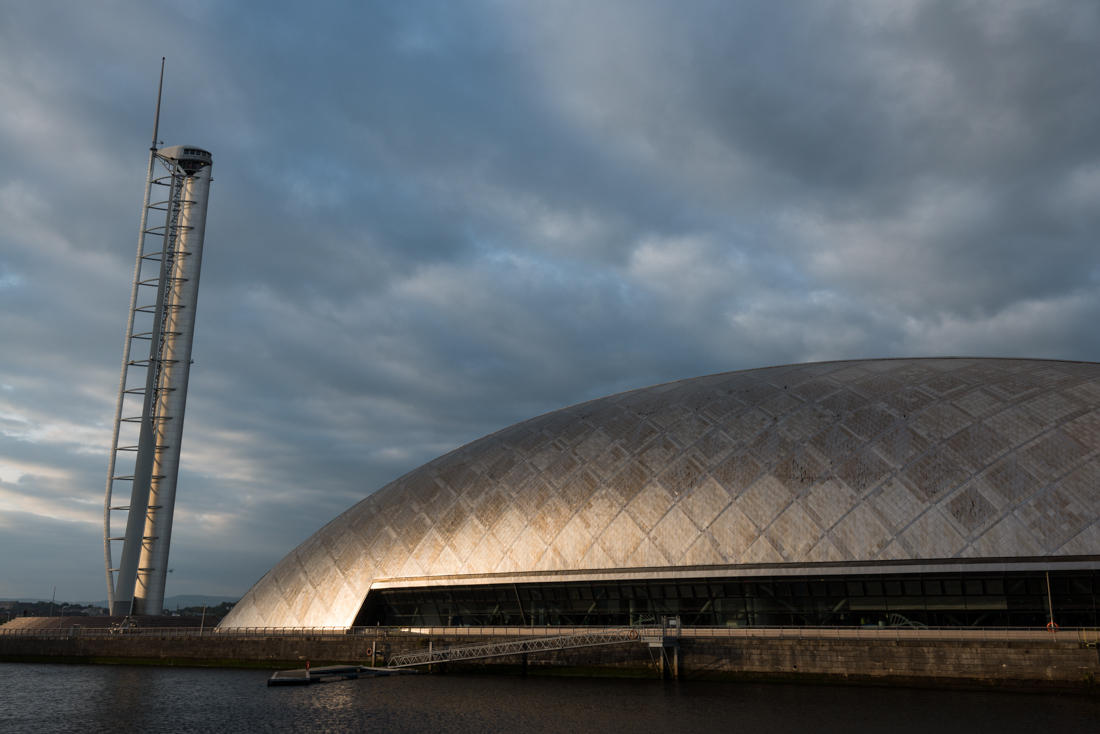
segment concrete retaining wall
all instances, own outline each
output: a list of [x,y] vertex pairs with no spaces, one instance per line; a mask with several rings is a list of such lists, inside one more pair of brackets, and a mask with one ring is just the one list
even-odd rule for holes
[[[1056,690],[1100,693],[1100,655],[1097,648],[1080,642],[806,640],[804,639],[681,639],[678,658],[668,656],[684,679],[733,679]],[[0,661],[124,662],[187,665],[228,665],[278,668],[339,662],[384,664],[391,654],[427,648],[425,637],[353,635],[340,636],[247,638],[119,636],[104,637],[78,636],[58,639],[0,636]],[[661,652],[639,643],[624,644],[528,655],[529,673],[656,676]],[[450,664],[450,670],[518,671],[523,664],[522,655],[461,664]],[[490,638],[433,636],[434,649],[478,644]]]

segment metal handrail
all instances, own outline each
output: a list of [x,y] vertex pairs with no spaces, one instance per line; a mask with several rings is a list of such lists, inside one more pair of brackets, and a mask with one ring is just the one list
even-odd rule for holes
[[424,651],[414,651],[397,654],[390,658],[389,667],[410,667],[441,662],[477,660],[521,654],[547,652],[633,642],[642,638],[637,629],[627,627],[607,630],[590,630],[580,634],[530,639],[497,640],[490,643]]
[[[546,637],[589,633],[622,628],[612,626],[590,627],[529,627],[507,626],[478,627],[279,627],[207,628],[185,627],[141,627],[117,628],[85,627],[76,622],[69,626],[33,629],[7,629],[0,624],[0,637],[57,639],[72,637],[136,637],[159,638],[199,637],[225,639],[288,637],[299,638],[359,636],[370,637]],[[724,627],[682,626],[678,632],[682,638],[713,638],[899,640],[974,641],[1037,640],[1094,643],[1100,635],[1100,629],[1093,627],[1061,627],[1054,631],[1041,627],[869,627],[847,626],[803,627]],[[654,636],[663,634],[660,626],[635,626],[641,636]]]

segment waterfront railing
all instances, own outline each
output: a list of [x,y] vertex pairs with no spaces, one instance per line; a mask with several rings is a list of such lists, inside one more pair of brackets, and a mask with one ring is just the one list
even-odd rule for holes
[[[155,638],[198,637],[216,639],[280,638],[316,639],[321,638],[344,638],[349,635],[373,637],[472,637],[483,638],[559,636],[618,629],[623,627],[521,627],[511,626],[457,627],[242,627],[235,628],[157,627],[137,627],[113,628],[82,626],[78,621],[70,625],[47,628],[0,628],[0,637],[55,639],[74,637],[136,637]],[[920,627],[904,626],[882,627],[831,626],[823,627],[699,627],[663,628],[659,626],[634,626],[640,637],[672,635],[687,639],[744,638],[749,639],[943,641],[1044,641],[1073,642],[1095,645],[1100,641],[1100,632],[1097,628],[971,627]]]

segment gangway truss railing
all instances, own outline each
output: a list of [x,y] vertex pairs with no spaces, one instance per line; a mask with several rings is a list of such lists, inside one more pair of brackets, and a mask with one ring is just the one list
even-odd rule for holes
[[639,631],[633,628],[621,628],[557,637],[533,637],[520,640],[498,641],[484,644],[414,652],[394,655],[390,658],[389,667],[400,668],[439,663],[463,661],[511,656],[520,654],[552,652],[562,650],[635,642],[639,640]]

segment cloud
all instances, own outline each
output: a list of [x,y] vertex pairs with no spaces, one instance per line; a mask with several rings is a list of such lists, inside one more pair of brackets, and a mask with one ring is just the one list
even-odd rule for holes
[[1095,359],[1100,208],[1100,12],[1091,2],[668,2],[664,1],[331,3],[307,11],[290,2],[119,3],[103,6],[55,0],[6,8],[0,40],[0,365],[0,523],[37,532],[67,532],[66,541],[23,553],[24,533],[0,533],[0,554],[27,559],[0,576],[6,594],[44,596],[34,581],[72,567],[73,598],[103,598],[99,520],[159,59],[168,56],[160,139],[200,145],[214,152],[214,168],[168,593],[240,593],[298,542],[371,491],[449,449],[527,417],[616,391],[706,373],[818,359],[959,354]]

